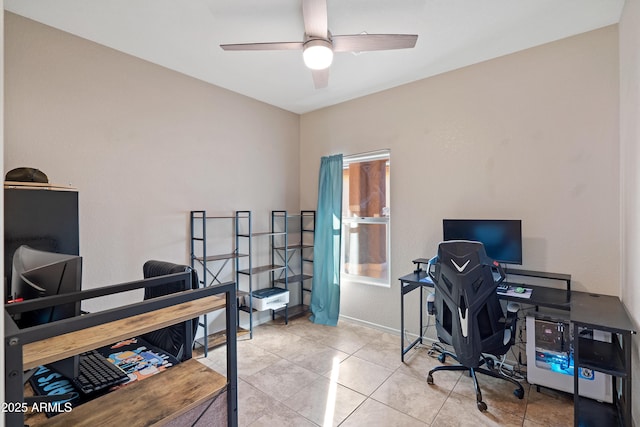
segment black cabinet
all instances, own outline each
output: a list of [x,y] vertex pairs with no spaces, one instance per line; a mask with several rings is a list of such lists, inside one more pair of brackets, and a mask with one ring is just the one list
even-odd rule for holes
[[20,245],[27,245],[35,249],[66,254],[79,255],[79,231],[78,192],[74,189],[65,187],[42,185],[34,186],[18,183],[5,183],[4,196],[4,254],[6,286],[10,286],[13,254]]

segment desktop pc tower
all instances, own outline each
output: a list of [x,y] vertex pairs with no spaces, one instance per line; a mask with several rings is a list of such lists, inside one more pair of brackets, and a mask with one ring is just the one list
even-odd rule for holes
[[[559,390],[570,393],[574,393],[573,334],[573,329],[568,319],[557,316],[548,316],[538,313],[526,317],[527,341],[526,345],[527,365],[527,380],[530,384]],[[612,403],[612,376],[581,367],[578,372],[579,378],[579,391],[581,396],[608,403]],[[579,334],[583,337],[587,337],[598,341],[611,342],[611,337],[609,333],[596,330],[582,329]]]

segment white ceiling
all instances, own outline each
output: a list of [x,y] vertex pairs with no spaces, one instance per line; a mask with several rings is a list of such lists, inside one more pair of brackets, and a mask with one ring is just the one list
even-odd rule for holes
[[213,84],[296,113],[303,113],[531,47],[617,23],[625,0],[328,0],[329,29],[333,34],[382,33],[419,34],[416,48],[393,51],[336,54],[330,70],[329,85],[324,89],[314,89],[310,71],[304,67],[301,51],[224,52],[218,44],[277,41],[301,41],[303,37],[301,0],[4,0],[6,10]]

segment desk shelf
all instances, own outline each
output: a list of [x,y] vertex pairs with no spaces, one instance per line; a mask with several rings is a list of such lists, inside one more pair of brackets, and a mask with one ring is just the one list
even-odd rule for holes
[[54,336],[23,345],[23,368],[27,370],[97,348],[104,346],[194,318],[203,313],[224,309],[226,305],[225,299],[218,296],[210,296],[149,312],[117,320],[107,323],[83,329],[67,334]]
[[[138,427],[168,423],[203,404],[216,399],[226,390],[227,379],[194,359],[190,359],[159,374],[107,394],[78,406],[71,411],[44,420],[35,425],[39,427],[123,426]],[[144,404],[137,406],[133,414],[129,411],[122,409],[142,400]]]
[[[612,333],[612,343],[599,342],[581,338],[574,342],[574,420],[576,426],[616,426],[631,427],[631,336],[632,330],[630,326],[628,330],[621,330],[616,333]],[[577,370],[587,368],[612,376],[613,403],[609,404],[595,401],[579,395],[579,384]],[[577,322],[573,322],[574,336],[578,333],[578,328],[586,326]]]
[[566,282],[566,290],[571,292],[571,275],[567,274],[537,271],[520,269],[505,267],[504,270],[507,275],[513,275],[525,277],[530,277],[562,281]]
[[622,424],[615,407],[613,405],[596,401],[588,398],[581,397],[575,405],[577,413],[574,423],[576,426],[587,427],[617,426]]
[[[632,379],[631,358],[632,336],[635,332],[633,324],[624,307],[618,297],[578,292],[573,292],[570,319],[573,325],[573,337],[579,337],[580,327],[611,332],[611,342],[609,343],[580,338],[574,341],[574,421],[576,426],[621,426],[628,427],[632,426],[631,413],[631,389]],[[585,368],[611,375],[612,379],[613,404],[597,402],[579,395],[579,384],[577,370]]]
[[620,377],[626,377],[627,375],[625,364],[619,348],[615,343],[603,342],[591,339],[583,338],[579,338],[579,344],[582,355],[580,361],[580,366],[586,368],[601,372],[610,375]]
[[[34,309],[29,305],[45,304],[45,299],[5,305],[5,400],[11,402],[24,402],[24,371],[45,364],[53,362],[118,341],[193,319],[207,312],[225,309],[227,377],[223,377],[192,359],[177,365],[155,376],[114,391],[95,400],[76,407],[70,412],[45,420],[43,425],[120,425],[133,426],[186,421],[181,417],[188,418],[205,414],[210,415],[209,401],[218,409],[217,397],[224,392],[225,398],[220,410],[226,408],[227,425],[237,427],[236,294],[234,281],[210,287],[183,291],[125,306],[84,315],[23,329],[18,328],[10,315]],[[45,306],[56,306],[63,302],[73,302],[180,281],[190,286],[191,272],[184,272],[67,294],[48,297]],[[6,413],[6,425],[24,425],[23,413]],[[185,339],[185,348],[190,348],[190,337],[188,333]],[[118,422],[105,422],[117,416]],[[139,400],[144,398],[144,405],[138,405]]]

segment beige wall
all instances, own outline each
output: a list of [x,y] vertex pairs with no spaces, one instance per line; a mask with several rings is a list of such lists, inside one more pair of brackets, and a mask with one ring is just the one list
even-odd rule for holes
[[[4,82],[4,16],[0,16],[0,81]],[[0,399],[5,402],[4,395],[5,385],[4,381],[5,375],[4,368],[5,364],[4,353],[4,346],[0,346],[0,374],[2,378],[0,380]],[[4,130],[4,84],[0,89],[0,102],[2,114],[0,114],[0,130]],[[4,194],[0,198],[0,235],[4,235]],[[4,147],[4,132],[0,132],[0,148]],[[0,245],[0,259],[4,259],[4,245]],[[4,331],[4,317],[0,321],[0,330]],[[3,164],[3,150],[0,149],[0,164]],[[4,10],[4,1],[0,0],[0,6],[2,6],[2,10]],[[4,416],[0,422],[0,426],[4,426]]]
[[[143,261],[155,259],[189,263],[189,210],[203,209],[216,214],[228,214],[237,209],[253,209],[256,227],[268,227],[271,209],[297,209],[299,205],[298,166],[299,116],[197,80],[12,14],[6,13],[6,73],[5,171],[18,166],[34,166],[47,173],[51,182],[76,186],[80,194],[80,246],[84,261],[84,288],[141,278]],[[226,227],[229,235],[232,231],[230,222]]]
[[[640,325],[640,177],[638,171],[640,167],[640,98],[640,1],[626,1],[620,24],[620,124],[622,211],[622,277],[621,298],[635,322],[636,328]],[[632,378],[633,400],[632,406],[633,416],[637,425],[640,418],[640,369],[640,344],[636,334],[634,338],[633,359],[632,363],[635,368]]]
[[[320,156],[336,153],[352,154],[383,148],[392,149],[392,289],[370,288],[347,284],[343,287],[342,314],[392,329],[399,328],[397,277],[412,269],[411,258],[432,255],[441,236],[440,223],[443,217],[521,218],[523,222],[525,268],[572,273],[576,289],[620,295],[637,322],[640,305],[638,254],[640,248],[638,158],[640,96],[638,58],[640,39],[640,8],[637,1],[628,1],[620,25],[620,83],[618,79],[617,27],[606,28],[462,69],[302,116],[302,118],[8,13],[6,14],[5,81],[6,90],[4,162],[5,170],[24,165],[39,167],[55,182],[79,187],[81,207],[81,249],[85,259],[85,286],[100,285],[140,277],[140,266],[148,257],[188,262],[188,211],[197,208],[225,214],[237,209],[254,209],[258,224],[266,226],[269,209],[295,209],[315,206]],[[633,418],[638,419],[640,403],[636,393]],[[636,339],[634,366],[640,366]],[[639,376],[635,374],[634,390],[640,388]],[[623,264],[619,275],[620,241]]]
[[619,227],[618,62],[617,25],[595,31],[510,55],[307,114],[301,117],[300,180],[302,205],[311,205],[316,198],[318,166],[322,156],[335,153],[352,154],[385,148],[391,149],[391,289],[344,283],[341,289],[341,314],[392,329],[399,330],[399,295],[397,278],[411,271],[413,258],[433,256],[441,236],[441,222],[444,217],[515,218],[523,220],[524,268],[572,274],[574,289],[619,295]]

